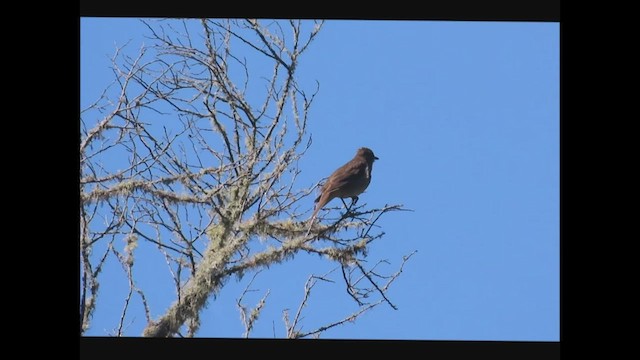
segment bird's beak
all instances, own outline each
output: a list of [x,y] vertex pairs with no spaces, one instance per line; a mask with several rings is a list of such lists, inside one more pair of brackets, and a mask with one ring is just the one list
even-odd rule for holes
[[378,160],[380,159],[376,156],[374,156],[374,160]]

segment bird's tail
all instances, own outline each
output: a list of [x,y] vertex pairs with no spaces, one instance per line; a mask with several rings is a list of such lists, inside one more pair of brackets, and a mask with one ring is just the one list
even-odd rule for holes
[[321,207],[318,205],[320,205],[318,202],[320,198],[320,196],[313,202],[317,204],[316,205],[313,213],[309,220],[308,219],[309,225],[308,230],[306,234],[306,236],[308,236],[315,221],[317,214]]

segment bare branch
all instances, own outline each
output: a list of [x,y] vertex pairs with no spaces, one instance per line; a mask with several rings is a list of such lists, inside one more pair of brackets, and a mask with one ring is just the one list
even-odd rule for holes
[[384,301],[380,300],[375,303],[369,304],[360,308],[360,309],[344,318],[341,320],[325,325],[321,326],[314,330],[304,333],[297,333],[297,338],[302,338],[307,337],[313,335],[317,335],[327,330],[332,328],[343,324],[349,322],[355,322],[356,319],[366,312],[370,310],[378,305]]
[[236,302],[241,315],[242,321],[245,327],[245,333],[242,335],[247,339],[255,323],[259,316],[260,312],[266,303],[266,299],[271,291],[267,290],[264,296],[260,300],[254,309],[250,311],[244,306],[242,304],[245,295],[250,291],[250,287],[257,276],[262,270],[256,272]]
[[380,289],[378,285],[372,278],[369,272],[363,268],[360,262],[355,260],[355,264],[365,277],[368,279],[371,284],[378,292],[381,295],[385,302],[395,310],[399,309],[393,304],[391,302],[386,296],[384,291]]
[[326,282],[334,282],[331,280],[325,277],[336,269],[330,271],[326,274],[322,276],[318,276],[312,275],[308,278],[304,286],[304,295],[303,299],[300,304],[297,311],[292,323],[287,325],[287,338],[295,338],[299,337],[299,332],[300,331],[296,330],[301,319],[302,310],[306,307],[311,293],[312,288],[313,288],[319,279]]

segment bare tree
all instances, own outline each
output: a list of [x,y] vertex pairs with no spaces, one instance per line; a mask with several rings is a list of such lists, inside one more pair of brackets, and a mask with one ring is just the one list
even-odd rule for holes
[[[403,210],[402,205],[389,205],[376,209],[364,209],[365,205],[350,208],[338,218],[324,219],[328,224],[315,223],[308,235],[309,196],[315,187],[300,188],[296,182],[301,158],[312,143],[306,131],[311,107],[319,86],[310,93],[300,87],[295,77],[300,58],[322,28],[323,21],[202,20],[162,20],[148,25],[150,43],[132,57],[119,48],[111,60],[115,81],[96,102],[81,111],[80,170],[80,255],[81,277],[80,301],[81,333],[87,330],[98,300],[100,278],[106,260],[113,256],[121,265],[130,287],[121,311],[114,315],[115,335],[123,335],[131,301],[141,301],[147,321],[143,336],[194,336],[200,325],[200,313],[208,300],[220,292],[230,277],[252,273],[254,277],[264,268],[291,259],[303,252],[317,254],[336,264],[332,276],[310,274],[301,305],[291,319],[287,310],[283,312],[287,337],[319,336],[325,330],[351,320],[383,302],[396,309],[386,292],[411,254],[405,257],[395,272],[386,275],[377,268],[388,260],[382,260],[371,266],[365,261],[370,244],[384,235],[376,223],[384,213]],[[141,241],[155,246],[165,259],[176,290],[174,302],[160,318],[152,318],[148,298],[136,279],[136,250]],[[346,301],[355,301],[359,311],[310,331],[300,332],[300,314],[317,281],[343,282]],[[252,310],[242,303],[251,281],[236,302],[248,337],[269,295],[268,290]],[[124,250],[118,250],[117,242],[124,241]]]

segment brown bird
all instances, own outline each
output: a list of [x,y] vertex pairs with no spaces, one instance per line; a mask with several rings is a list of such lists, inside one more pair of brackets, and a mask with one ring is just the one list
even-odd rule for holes
[[315,200],[316,206],[311,219],[312,223],[315,218],[319,210],[323,208],[326,204],[336,197],[341,198],[351,198],[354,205],[357,201],[359,196],[368,186],[371,180],[371,176],[373,161],[380,159],[375,156],[372,150],[365,147],[358,149],[354,158],[332,173],[322,188],[321,193]]

